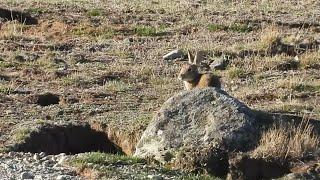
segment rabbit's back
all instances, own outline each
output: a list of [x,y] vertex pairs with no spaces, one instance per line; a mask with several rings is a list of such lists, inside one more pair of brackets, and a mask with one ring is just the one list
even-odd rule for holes
[[221,88],[221,84],[220,79],[219,77],[212,74],[202,74],[196,87],[198,88],[213,87]]

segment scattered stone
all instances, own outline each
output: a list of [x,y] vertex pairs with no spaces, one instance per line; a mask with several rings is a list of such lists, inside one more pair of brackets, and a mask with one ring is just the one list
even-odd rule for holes
[[33,157],[33,158],[35,161],[39,161],[40,159],[40,155],[37,153],[35,153]]
[[211,69],[216,70],[225,70],[225,68],[226,68],[228,64],[228,60],[226,56],[222,56],[224,57],[220,57],[220,58],[215,60],[209,65]]
[[179,58],[183,58],[183,56],[184,56],[182,51],[180,50],[174,50],[165,55],[163,57],[164,60],[173,60]]
[[9,151],[8,156],[13,157],[14,156],[14,152],[10,152]]
[[68,158],[64,156],[62,157],[58,160],[58,164],[60,164],[60,165],[64,163],[67,159]]
[[127,38],[126,38],[122,41],[126,44],[130,44],[135,40],[131,37]]
[[147,178],[154,180],[163,180],[164,178],[158,175],[148,175]]
[[43,177],[40,175],[36,175],[34,178],[34,180],[43,180]]
[[46,153],[44,152],[40,152],[39,155],[42,159],[44,156],[46,156]]
[[67,179],[65,175],[61,175],[57,176],[56,180],[63,180]]
[[[77,176],[75,172],[67,167],[59,165],[57,160],[64,159],[68,159],[70,155],[59,154],[61,155],[54,155],[44,156],[44,153],[30,153],[16,152],[12,152],[10,153],[4,153],[0,158],[1,159],[0,164],[0,179],[3,179],[3,176],[6,179],[25,179],[23,180],[31,179],[38,180],[51,179],[55,179],[60,175],[64,175],[62,176],[69,180],[74,179],[82,179]],[[40,164],[41,160],[35,162],[34,159],[40,159],[40,154],[44,157],[41,158],[46,160]],[[55,157],[55,161],[52,161],[53,157]]]
[[31,173],[27,172],[23,172],[24,173],[21,173],[20,177],[22,177],[20,178],[24,180],[27,179],[33,179],[34,177]]

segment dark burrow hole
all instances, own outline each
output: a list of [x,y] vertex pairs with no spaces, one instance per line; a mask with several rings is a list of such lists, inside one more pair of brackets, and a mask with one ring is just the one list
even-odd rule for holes
[[252,158],[247,155],[243,155],[241,154],[236,157],[229,160],[229,179],[268,179],[279,178],[291,172],[290,171],[288,165],[289,164],[283,164],[279,162],[273,161],[267,161],[262,159],[258,159]]
[[39,21],[35,18],[31,16],[27,13],[11,10],[6,9],[2,8],[0,8],[0,18],[2,18],[6,21],[16,20],[27,25],[37,24],[38,22]]
[[48,154],[60,154],[58,153],[74,154],[88,152],[97,152],[95,151],[117,154],[123,154],[120,148],[119,148],[109,140],[104,132],[100,132],[93,129],[88,125],[67,125],[65,126],[57,126],[43,127],[35,132],[31,133],[30,137],[26,139],[23,143],[15,145],[14,150],[21,152],[30,152],[34,153],[39,152],[44,152]]
[[47,106],[55,104],[59,104],[59,102],[60,100],[58,95],[50,93],[44,93],[46,94],[38,95],[36,98],[36,104],[40,105],[41,106]]

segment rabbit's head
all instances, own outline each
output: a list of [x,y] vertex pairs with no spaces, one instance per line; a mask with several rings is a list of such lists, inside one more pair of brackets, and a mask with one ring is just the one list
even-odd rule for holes
[[197,52],[194,58],[193,57],[189,50],[188,53],[189,62],[183,65],[180,71],[178,78],[183,81],[192,81],[199,77],[198,66],[196,65],[200,64],[201,61],[203,57],[202,54],[202,52]]

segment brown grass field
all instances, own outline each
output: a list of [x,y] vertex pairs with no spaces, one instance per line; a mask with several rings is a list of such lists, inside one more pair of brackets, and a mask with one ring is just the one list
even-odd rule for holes
[[[111,128],[117,139],[128,138],[133,147],[153,115],[169,97],[183,90],[183,84],[176,78],[183,61],[164,61],[162,56],[174,49],[197,51],[206,51],[205,65],[223,57],[229,62],[225,70],[213,70],[206,68],[202,70],[220,75],[224,88],[228,93],[242,101],[254,110],[290,114],[320,120],[320,2],[315,0],[290,1],[274,0],[243,1],[220,0],[180,0],[176,1],[166,0],[125,0],[121,1],[109,0],[0,0],[1,8],[29,13],[33,17],[37,19],[37,24],[30,24],[26,21],[9,20],[0,17],[0,146],[4,151],[25,139],[32,130],[45,124],[63,124],[67,122],[89,122],[98,129]],[[53,102],[50,106],[42,105],[40,96],[46,93],[52,93],[60,99],[56,102],[49,97]],[[278,136],[282,133],[275,130],[269,136]],[[285,142],[296,143],[285,138]],[[313,144],[319,139],[311,139]],[[269,149],[267,144],[261,148]],[[131,146],[127,152],[133,151]]]

